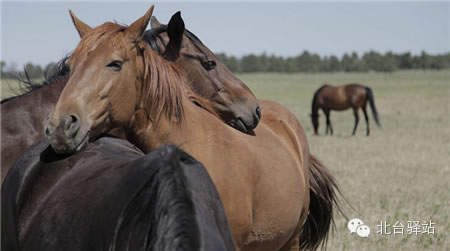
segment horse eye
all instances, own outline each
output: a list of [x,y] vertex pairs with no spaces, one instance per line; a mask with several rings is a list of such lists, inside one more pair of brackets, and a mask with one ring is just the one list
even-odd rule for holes
[[114,61],[106,65],[106,67],[110,68],[115,71],[120,71],[122,67],[123,62],[121,61],[116,61],[118,60]]
[[216,68],[216,63],[213,61],[208,61],[206,62],[202,62],[202,66],[207,70],[208,70],[208,71]]

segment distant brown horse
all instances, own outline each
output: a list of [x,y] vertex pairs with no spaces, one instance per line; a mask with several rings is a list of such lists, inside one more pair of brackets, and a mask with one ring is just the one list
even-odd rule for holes
[[[46,133],[54,149],[61,153],[72,153],[83,150],[88,141],[96,140],[101,134],[114,128],[119,128],[127,133],[127,139],[148,153],[162,144],[170,142],[176,144],[204,164],[215,184],[223,201],[236,245],[241,250],[299,250],[300,232],[310,242],[302,246],[316,247],[326,236],[332,216],[335,183],[320,163],[310,155],[305,132],[294,116],[283,115],[282,119],[272,112],[264,115],[253,136],[241,133],[225,125],[215,116],[211,103],[193,93],[181,70],[174,64],[163,59],[153,51],[147,49],[141,38],[152,14],[152,8],[143,16],[128,27],[112,23],[105,23],[94,30],[72,15],[74,23],[82,39],[69,60],[71,75],[49,119]],[[321,178],[314,179],[317,190],[309,191],[310,175]],[[272,109],[288,115],[283,106],[272,103]],[[318,228],[302,228],[303,224],[309,226],[314,221]],[[310,215],[322,215],[309,221],[308,210]],[[314,207],[315,211],[310,211],[310,194]],[[327,190],[319,200],[317,194],[322,194],[321,189]]]
[[318,119],[319,115],[318,113],[319,109],[322,109],[326,117],[326,121],[327,125],[326,130],[326,135],[330,129],[331,136],[333,134],[333,130],[330,119],[330,110],[343,111],[352,107],[355,119],[355,123],[352,135],[355,135],[359,120],[358,109],[361,108],[364,114],[367,126],[367,136],[370,134],[369,121],[366,109],[367,101],[369,103],[372,110],[374,119],[377,125],[381,127],[375,105],[373,92],[372,92],[371,88],[359,84],[353,83],[341,86],[336,86],[324,85],[315,92],[312,103],[312,111],[311,118],[315,134],[318,135],[318,131],[319,123]]

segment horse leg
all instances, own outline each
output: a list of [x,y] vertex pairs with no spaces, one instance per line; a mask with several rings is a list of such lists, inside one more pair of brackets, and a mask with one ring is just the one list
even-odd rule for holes
[[332,134],[333,136],[333,130],[331,125],[330,116],[330,112],[331,111],[327,110],[325,112],[324,110],[326,117],[327,131],[328,133],[328,127],[330,131],[331,136]]
[[367,131],[366,135],[369,136],[370,132],[369,124],[369,120],[366,109],[366,105],[364,103],[364,106],[362,108],[364,115],[367,127]]
[[359,121],[359,119],[358,108],[356,107],[357,108],[353,108],[354,115],[355,119],[355,123],[352,135],[353,136],[355,135],[356,131]]
[[327,122],[330,126],[330,130],[332,136],[333,134],[333,126],[331,125],[330,112],[328,112],[327,120],[328,120]]

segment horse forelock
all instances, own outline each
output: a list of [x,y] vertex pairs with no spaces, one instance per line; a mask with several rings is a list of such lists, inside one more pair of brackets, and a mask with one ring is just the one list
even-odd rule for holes
[[140,41],[137,46],[143,55],[144,69],[143,83],[141,97],[138,103],[141,107],[146,110],[151,120],[157,123],[164,115],[170,122],[182,123],[184,116],[184,112],[183,103],[186,98],[190,101],[218,117],[214,110],[213,105],[210,101],[194,93],[191,89],[189,81],[185,78],[181,69],[175,64],[164,59],[155,52],[147,47],[145,41]]
[[125,31],[127,27],[119,24],[110,22],[106,22],[85,35],[81,40],[77,47],[70,57],[72,59],[84,54],[95,49],[98,44],[107,41],[113,45],[118,46],[116,45],[123,47],[123,37],[118,35]]

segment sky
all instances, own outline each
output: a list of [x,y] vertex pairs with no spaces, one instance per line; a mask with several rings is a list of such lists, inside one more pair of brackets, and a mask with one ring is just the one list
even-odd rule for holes
[[229,55],[240,56],[252,53],[257,54],[265,53],[280,56],[296,56],[305,50],[322,55],[341,55],[355,51],[359,54],[372,50],[380,52],[392,51],[396,53],[411,52],[419,55],[423,50],[431,54],[450,53],[450,2],[406,2],[402,1],[354,2],[285,2],[281,3],[269,2],[158,2],[150,1],[129,3],[121,2],[3,2],[1,4],[1,49],[0,58],[10,64],[20,67],[27,62],[37,63],[43,66],[51,62],[56,62],[75,48],[79,41],[79,37],[71,21],[68,10],[72,9],[81,20],[93,27],[108,21],[116,21],[122,24],[130,24],[145,13],[152,3],[156,5],[153,13],[161,23],[167,23],[173,13],[180,11],[186,27],[194,33],[214,52],[224,52]]

